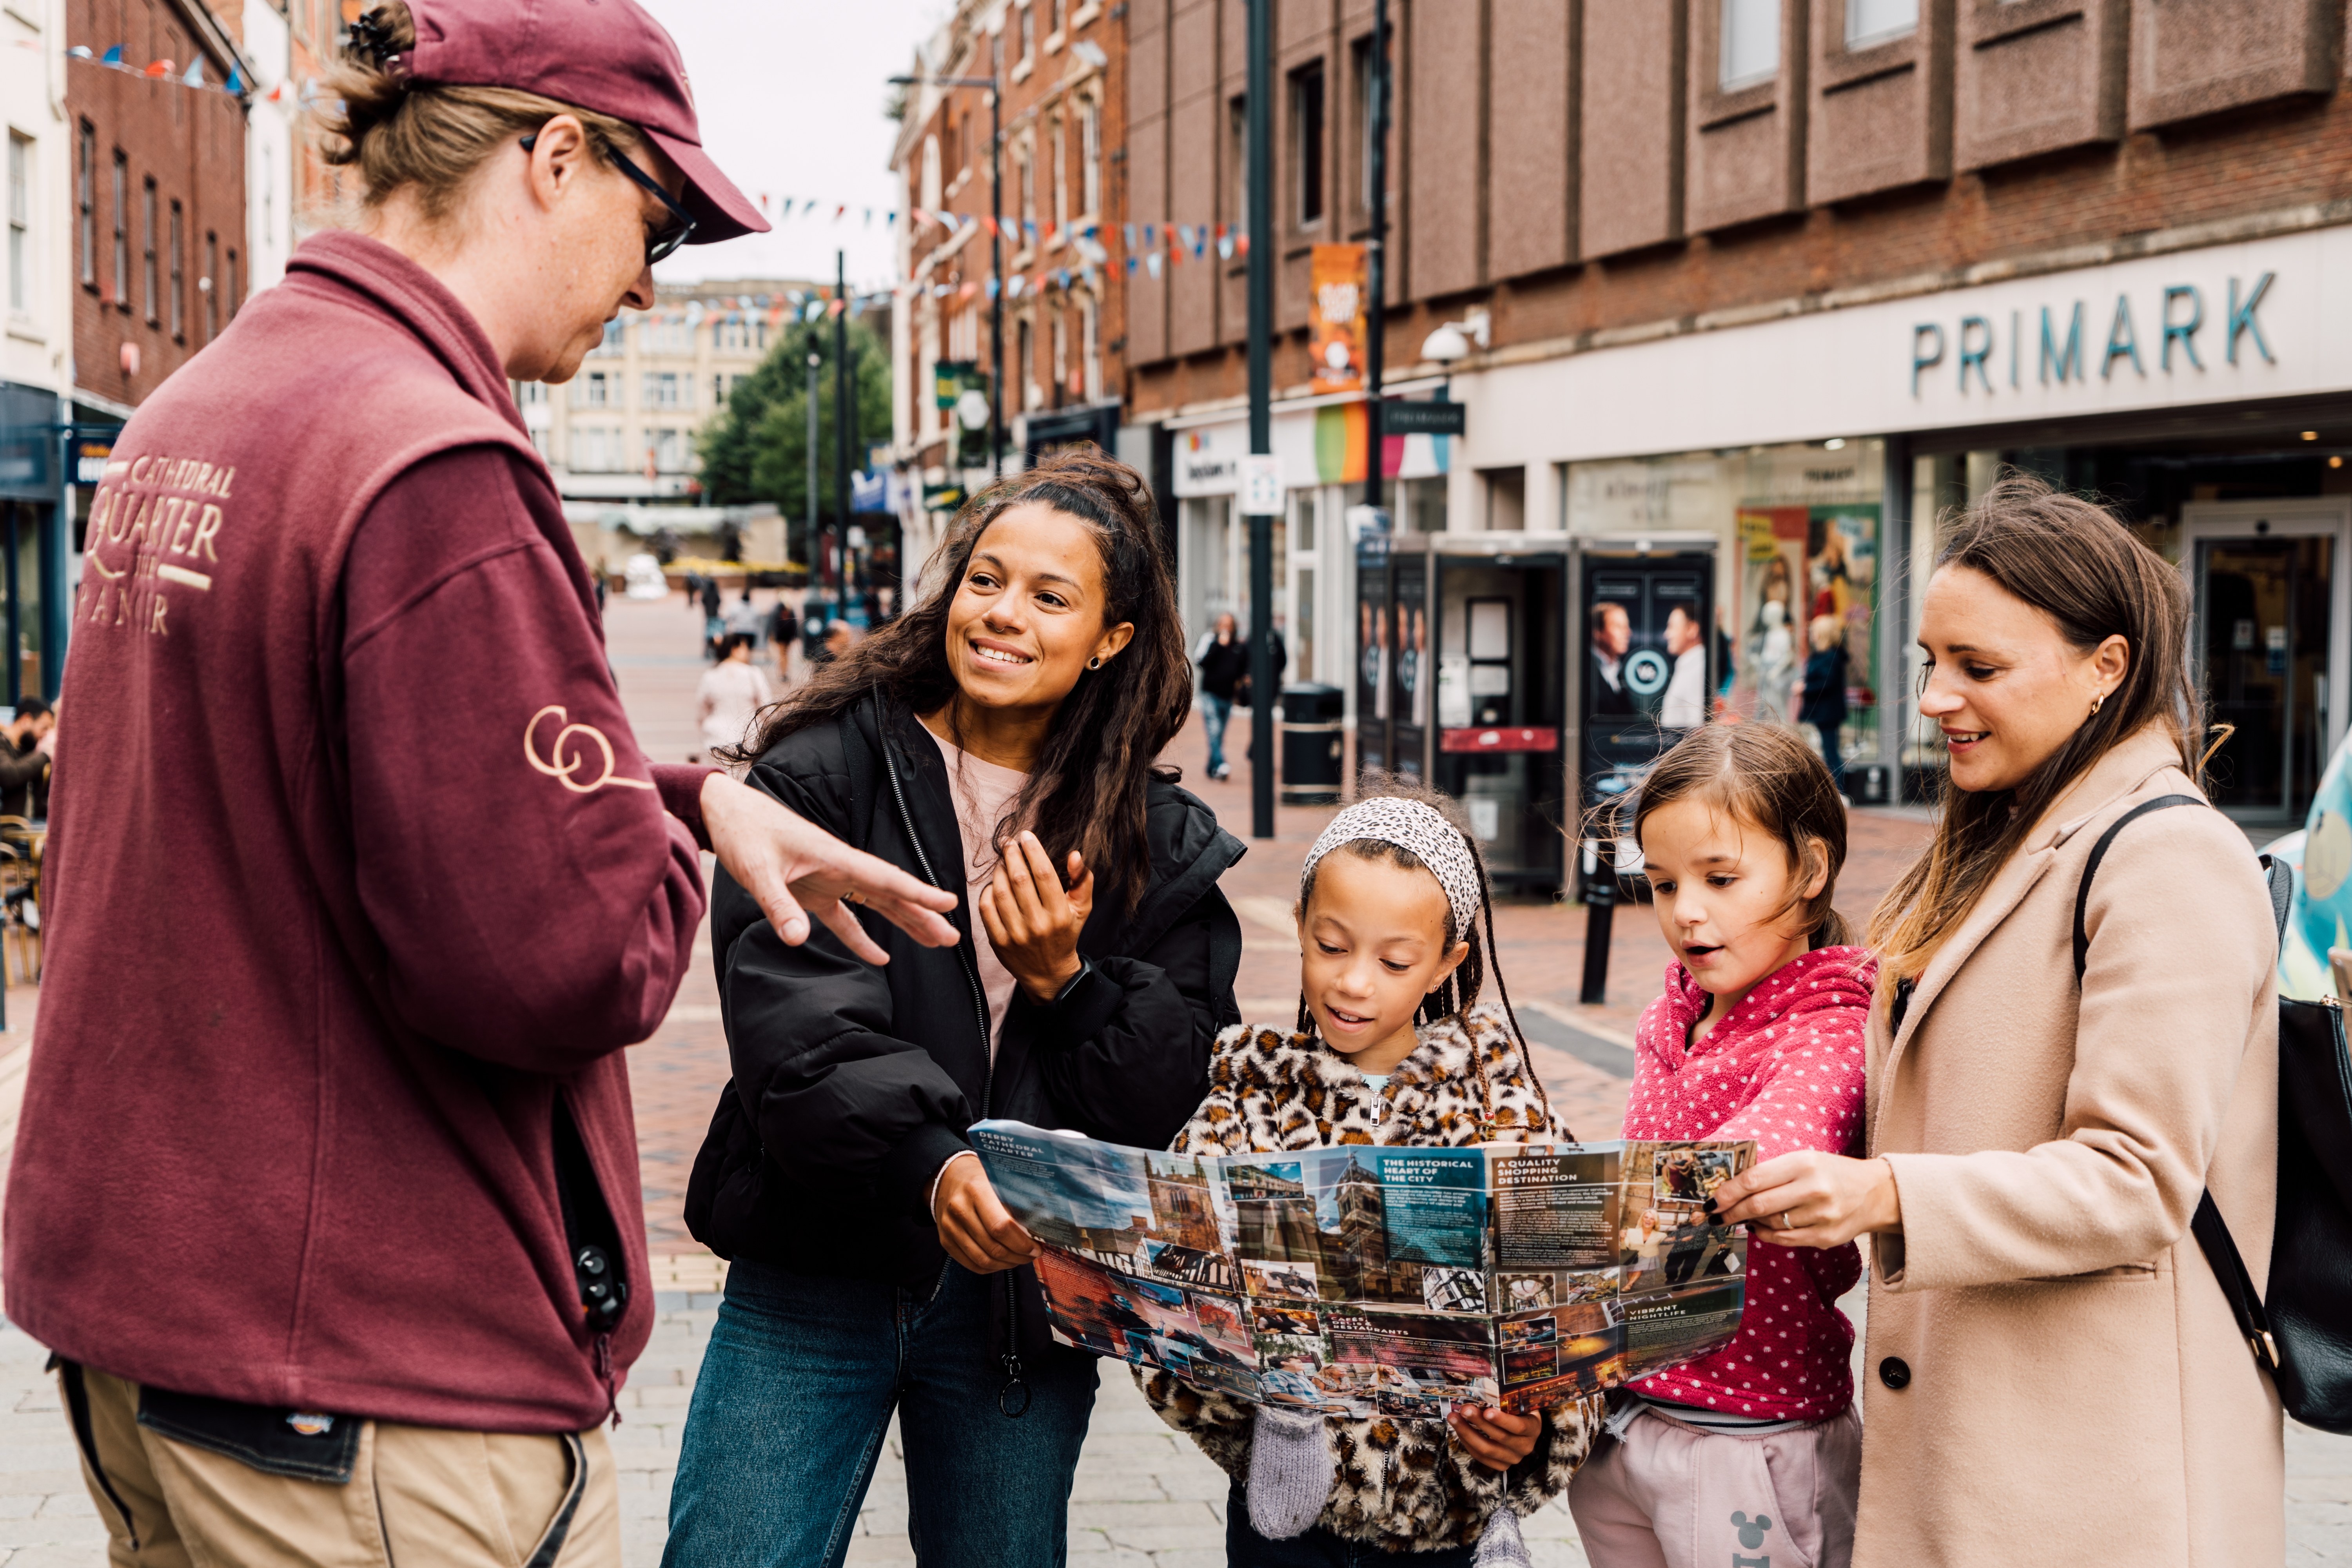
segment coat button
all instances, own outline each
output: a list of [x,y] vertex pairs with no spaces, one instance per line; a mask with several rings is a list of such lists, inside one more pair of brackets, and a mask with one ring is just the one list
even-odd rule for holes
[[1900,1358],[1887,1357],[1880,1363],[1879,1373],[1882,1383],[1891,1390],[1901,1390],[1910,1383],[1912,1374],[1907,1363]]

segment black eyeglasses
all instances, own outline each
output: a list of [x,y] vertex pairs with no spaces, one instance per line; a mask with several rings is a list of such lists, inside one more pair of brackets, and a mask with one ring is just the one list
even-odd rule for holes
[[[604,150],[625,176],[657,198],[675,218],[675,224],[650,237],[646,244],[646,266],[650,267],[671,255],[692,237],[698,223],[656,180],[607,143]],[[520,144],[527,153],[534,149],[537,132],[523,138]]]

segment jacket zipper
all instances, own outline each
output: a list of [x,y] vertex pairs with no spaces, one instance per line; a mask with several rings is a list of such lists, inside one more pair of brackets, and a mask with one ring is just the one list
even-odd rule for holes
[[[1024,1415],[1031,1400],[1018,1353],[1017,1293],[1012,1269],[1003,1274],[1007,1316],[1006,1344],[1001,1360],[1007,1380],[999,1394],[1000,1411],[1011,1419]],[[981,1120],[987,1120],[992,1113],[994,1057],[986,1001],[969,941],[959,944],[959,956],[972,1000],[983,1053],[984,1071]],[[932,868],[911,818],[895,762],[888,749],[886,710],[877,701],[877,740],[897,813],[925,880],[948,890]],[[945,1283],[949,1263],[944,1260],[933,1297]],[[1017,1406],[1012,1400],[1015,1389],[1021,1390]]]

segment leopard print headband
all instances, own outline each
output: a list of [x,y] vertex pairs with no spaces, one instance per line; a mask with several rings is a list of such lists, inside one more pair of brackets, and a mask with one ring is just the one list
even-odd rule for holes
[[1356,803],[1335,816],[1307,854],[1301,871],[1301,895],[1303,900],[1307,879],[1323,857],[1341,845],[1359,840],[1375,840],[1410,850],[1434,875],[1450,903],[1456,940],[1468,940],[1482,903],[1481,879],[1470,847],[1460,831],[1427,803],[1401,797],[1379,796]]

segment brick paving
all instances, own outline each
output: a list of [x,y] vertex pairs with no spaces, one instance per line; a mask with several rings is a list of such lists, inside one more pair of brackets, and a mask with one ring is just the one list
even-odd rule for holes
[[[623,1395],[624,1424],[611,1436],[622,1473],[625,1562],[633,1568],[657,1564],[684,1412],[715,1315],[725,1267],[687,1236],[680,1213],[688,1171],[729,1068],[705,931],[695,964],[661,1030],[630,1053],[658,1312],[654,1338]],[[1608,1003],[1579,1005],[1585,912],[1531,899],[1504,900],[1496,915],[1503,966],[1556,1107],[1582,1136],[1612,1136],[1621,1119],[1630,1072],[1630,1033],[1656,984],[1668,952],[1646,908],[1620,909],[1612,933]],[[1156,1420],[1119,1369],[1107,1368],[1070,1508],[1070,1552],[1076,1564],[1203,1568],[1222,1563],[1225,1485],[1222,1473]],[[0,1568],[100,1568],[105,1547],[39,1348],[12,1327],[0,1326]],[[651,604],[614,600],[607,616],[612,659],[640,741],[656,760],[684,760],[700,745],[693,721],[699,620],[676,597]],[[1237,991],[1251,1019],[1289,1019],[1297,994],[1296,938],[1288,916],[1299,858],[1329,815],[1328,809],[1278,808],[1275,840],[1256,843],[1223,884],[1243,917],[1246,942]],[[2288,1438],[2291,1562],[2352,1563],[2352,1442],[2292,1427]],[[1856,812],[1840,907],[1858,922],[1923,836],[1924,823],[1902,813]],[[906,1531],[906,1483],[895,1429],[865,1503],[850,1563],[911,1563]],[[37,990],[13,987],[6,996],[11,1031],[0,1036],[0,1157],[11,1142]],[[1201,778],[1204,748],[1195,723],[1168,753],[1225,824],[1245,837],[1251,808],[1245,770],[1222,785]],[[1557,1504],[1527,1524],[1531,1556],[1543,1568],[1585,1563],[1570,1515]],[[1247,721],[1236,719],[1228,754],[1246,757]]]

